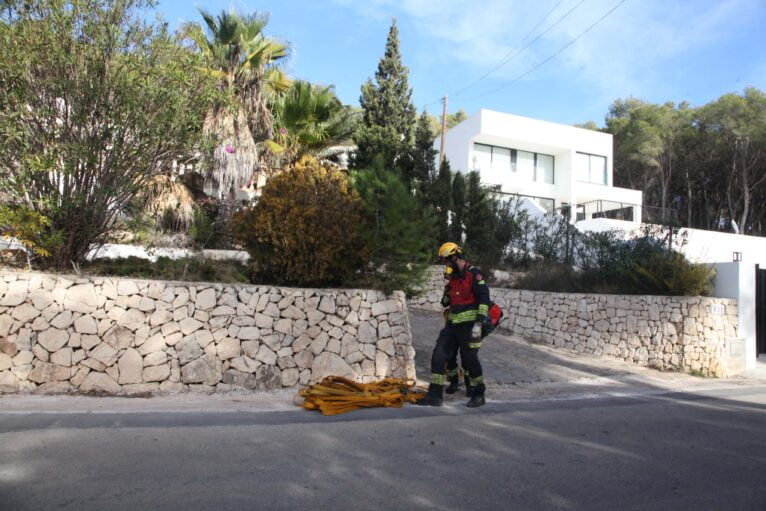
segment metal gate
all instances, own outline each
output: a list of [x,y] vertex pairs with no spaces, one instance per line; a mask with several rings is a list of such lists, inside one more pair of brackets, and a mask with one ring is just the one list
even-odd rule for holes
[[756,324],[757,354],[766,353],[766,269],[762,269],[756,264]]

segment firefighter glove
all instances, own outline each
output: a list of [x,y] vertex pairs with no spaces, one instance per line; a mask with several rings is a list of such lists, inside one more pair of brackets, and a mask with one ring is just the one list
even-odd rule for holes
[[471,339],[475,341],[481,339],[482,335],[482,331],[481,324],[480,322],[475,322],[473,326],[471,333]]

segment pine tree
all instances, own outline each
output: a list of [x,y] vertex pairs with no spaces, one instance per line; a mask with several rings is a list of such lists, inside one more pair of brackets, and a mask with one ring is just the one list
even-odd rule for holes
[[384,57],[380,60],[375,76],[375,83],[369,78],[362,87],[360,101],[363,111],[363,121],[353,138],[358,148],[354,160],[354,167],[359,169],[370,167],[375,157],[380,155],[386,168],[395,169],[398,163],[403,164],[413,139],[416,111],[411,99],[412,91],[408,83],[408,69],[403,65],[399,48],[399,33],[394,19],[388,35]]
[[452,206],[453,216],[449,232],[451,241],[459,244],[462,243],[463,231],[463,223],[465,219],[466,203],[466,184],[462,173],[456,171],[452,183]]
[[397,289],[411,291],[422,283],[427,268],[432,261],[435,243],[434,236],[434,219],[428,210],[421,207],[399,177],[392,171],[384,168],[382,158],[377,157],[370,168],[354,173],[354,184],[364,204],[367,220],[360,228],[366,246],[370,253],[365,285],[370,285],[388,292]]
[[452,172],[448,160],[445,159],[441,164],[437,178],[435,179],[431,188],[430,199],[435,211],[437,220],[437,232],[439,244],[446,242],[451,240],[449,218],[449,212],[452,208]]

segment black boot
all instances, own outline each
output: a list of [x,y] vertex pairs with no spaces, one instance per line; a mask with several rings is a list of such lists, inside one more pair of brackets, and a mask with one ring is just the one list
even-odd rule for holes
[[443,406],[443,385],[430,384],[427,395],[415,402],[417,405],[426,406]]
[[477,391],[474,391],[470,399],[466,405],[467,407],[476,408],[483,406],[485,403],[485,399],[484,394]]
[[475,391],[475,387],[471,386],[470,382],[470,378],[466,372],[464,379],[466,390],[466,394],[468,398],[472,397]]
[[449,377],[449,386],[444,390],[448,394],[453,394],[457,392],[459,387],[459,379],[457,375],[454,375]]

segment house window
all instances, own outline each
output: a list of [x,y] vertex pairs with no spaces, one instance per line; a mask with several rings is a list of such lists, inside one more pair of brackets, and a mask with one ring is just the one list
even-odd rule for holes
[[542,207],[548,212],[554,211],[555,207],[555,199],[537,197],[535,198],[534,198],[540,205]]
[[480,144],[474,144],[474,165],[475,169],[479,170],[484,169],[488,170],[492,168],[492,146]]
[[506,204],[512,200],[512,198],[521,199],[525,198],[534,200],[538,204],[544,209],[548,212],[555,210],[555,199],[551,198],[541,197],[521,194],[511,193],[504,193],[500,192],[495,196],[499,196],[502,203]]
[[550,184],[554,184],[554,159],[552,155],[536,154],[535,175],[535,180],[539,182]]
[[520,181],[536,182],[554,184],[554,157],[555,156],[484,144],[474,143],[473,165],[475,170],[496,171],[501,174],[513,172]]
[[511,149],[496,147],[492,146],[492,166],[493,170],[504,172],[511,172]]
[[577,152],[575,159],[575,173],[577,181],[586,182],[596,184],[607,185],[607,174],[606,157],[584,153]]
[[535,162],[534,153],[523,151],[516,151],[517,157],[516,171],[519,175],[520,178],[526,181],[535,181]]

